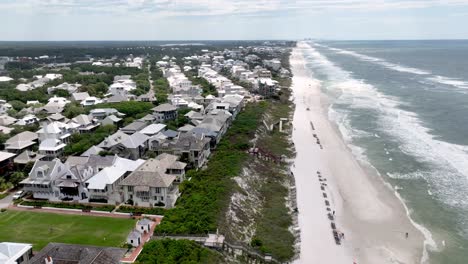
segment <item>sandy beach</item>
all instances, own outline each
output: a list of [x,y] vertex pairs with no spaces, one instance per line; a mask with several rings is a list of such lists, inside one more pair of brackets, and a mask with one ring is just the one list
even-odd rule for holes
[[[296,263],[367,263],[371,264],[402,263],[421,263],[424,237],[412,224],[403,205],[394,192],[373,170],[364,166],[357,161],[344,141],[335,125],[329,121],[327,113],[328,109],[327,98],[320,90],[320,84],[305,67],[301,51],[308,48],[307,44],[299,42],[298,47],[294,49],[290,61],[293,73],[293,94],[296,107],[293,123],[294,128],[293,137],[297,154],[292,170],[296,180],[299,215],[299,224],[301,231],[301,254]],[[332,234],[331,221],[327,215],[325,200],[329,201],[330,213],[335,212],[335,221],[337,229],[345,235],[341,245],[336,244]],[[321,173],[323,181],[319,181],[317,170]],[[314,135],[315,133],[323,148],[321,149]],[[321,189],[322,183],[326,183],[323,190]]]

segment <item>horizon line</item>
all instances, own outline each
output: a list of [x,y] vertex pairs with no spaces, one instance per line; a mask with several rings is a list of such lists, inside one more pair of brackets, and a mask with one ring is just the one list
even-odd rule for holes
[[0,40],[0,43],[5,42],[190,42],[213,41],[302,41],[306,40],[325,41],[430,41],[445,41],[450,40],[454,41],[463,40],[468,40],[468,38],[423,38],[419,39],[415,38],[396,38],[366,39],[356,39],[322,38],[302,38],[300,39],[196,39],[192,40],[186,39],[172,39],[151,40],[139,39],[135,40],[127,39],[115,39],[91,40]]

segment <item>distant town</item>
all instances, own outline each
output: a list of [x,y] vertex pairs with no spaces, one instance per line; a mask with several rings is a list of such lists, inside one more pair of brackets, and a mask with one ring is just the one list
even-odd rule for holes
[[291,74],[289,57],[295,42],[279,41],[212,41],[206,44],[174,43],[55,43],[49,46],[32,43],[21,45],[0,44],[0,263],[181,263],[187,261],[206,263],[282,263],[292,261],[298,254],[297,208],[295,204],[294,178],[287,165],[294,149],[290,139],[293,105],[290,99]]

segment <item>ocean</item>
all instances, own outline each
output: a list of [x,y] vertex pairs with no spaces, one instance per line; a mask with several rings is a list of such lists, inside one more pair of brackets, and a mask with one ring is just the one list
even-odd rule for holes
[[447,41],[320,41],[308,42],[311,48],[304,51],[307,67],[311,70],[313,77],[321,82],[321,89],[330,97],[329,118],[336,123],[353,152],[360,161],[376,169],[382,178],[395,188],[399,197],[403,200],[411,218],[425,235],[427,254],[430,263],[468,263],[468,41],[462,40]]

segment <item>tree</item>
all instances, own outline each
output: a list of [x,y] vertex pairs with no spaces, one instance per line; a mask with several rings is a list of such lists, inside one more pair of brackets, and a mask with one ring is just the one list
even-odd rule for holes
[[19,111],[26,107],[26,104],[18,100],[14,100],[9,102],[12,106],[13,109],[17,111]]
[[53,91],[53,95],[55,95],[59,97],[64,97],[66,98],[70,96],[69,92],[67,90],[61,89],[56,89]]
[[9,178],[9,182],[13,184],[15,186],[19,184],[22,180],[26,178],[26,174],[24,172],[20,171],[16,171],[12,173]]
[[71,103],[66,106],[63,113],[64,116],[70,119],[78,115],[87,113],[86,112],[86,110],[81,106],[80,106],[76,103]]

